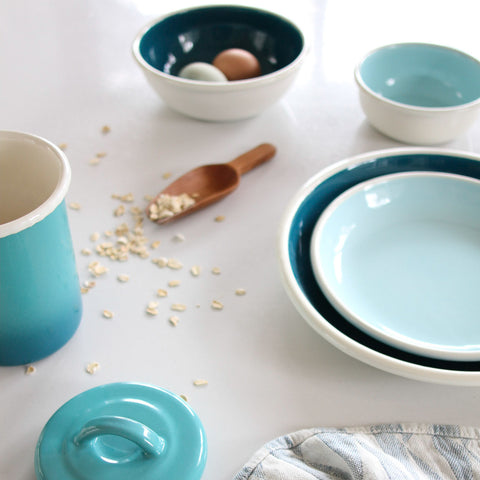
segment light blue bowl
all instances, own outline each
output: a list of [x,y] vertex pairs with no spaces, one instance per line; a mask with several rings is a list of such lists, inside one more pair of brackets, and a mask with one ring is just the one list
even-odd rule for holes
[[420,43],[402,43],[380,47],[368,53],[355,68],[355,79],[359,88],[360,102],[363,110],[372,126],[387,136],[406,143],[421,145],[431,145],[450,141],[465,133],[477,119],[480,108],[480,62],[472,56],[455,49],[439,45]]
[[457,50],[436,45],[417,43],[394,44],[376,50],[365,59],[360,66],[359,73],[366,86],[379,95],[394,102],[420,107],[441,108],[463,105],[478,100],[480,96],[480,65],[477,60]]
[[397,148],[363,154],[337,163],[321,171],[300,188],[287,207],[281,222],[278,240],[278,253],[281,277],[286,292],[299,313],[310,326],[325,339],[345,353],[372,366],[401,376],[429,382],[467,386],[480,385],[480,361],[457,361],[437,359],[404,351],[368,335],[350,322],[333,307],[316,281],[313,271],[310,249],[312,234],[319,217],[331,202],[345,191],[361,182],[384,175],[401,172],[418,171],[443,172],[469,176],[480,180],[480,156],[472,153],[426,148]]
[[339,312],[360,329],[386,343],[410,352],[435,358],[454,360],[480,360],[480,325],[477,319],[480,303],[477,282],[480,265],[480,219],[478,212],[480,201],[480,182],[470,177],[436,172],[407,172],[382,176],[356,185],[335,199],[321,215],[312,235],[311,254],[314,273],[324,293]]

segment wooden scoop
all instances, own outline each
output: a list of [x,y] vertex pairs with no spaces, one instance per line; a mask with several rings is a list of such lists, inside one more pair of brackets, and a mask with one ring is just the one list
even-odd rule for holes
[[[235,190],[240,183],[240,176],[272,158],[276,152],[276,148],[272,144],[264,143],[227,163],[206,165],[195,168],[182,176],[172,183],[161,192],[150,202],[146,209],[147,217],[159,224],[166,223],[192,213],[213,203],[218,201]],[[158,207],[161,203],[160,199],[166,196],[177,197],[184,196],[186,193],[195,203],[180,211],[176,208],[167,209],[168,217],[161,214],[158,218]]]

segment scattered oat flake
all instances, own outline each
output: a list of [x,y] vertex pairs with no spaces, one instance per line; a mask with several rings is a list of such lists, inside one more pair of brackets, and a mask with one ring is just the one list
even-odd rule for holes
[[169,179],[172,175],[172,173],[170,172],[165,172],[162,176],[163,179]]
[[176,287],[180,285],[181,284],[180,280],[172,280],[168,282],[168,286],[171,287]]
[[158,314],[158,309],[156,307],[148,305],[146,309],[146,313],[147,313],[152,316],[154,316]]
[[222,310],[224,306],[223,305],[220,301],[214,300],[213,300],[211,304],[212,308],[216,310]]
[[246,290],[242,288],[238,288],[235,290],[235,294],[238,296],[242,296],[246,294]]
[[212,268],[212,273],[216,275],[218,275],[222,272],[221,271],[219,267],[216,267]]
[[92,280],[88,280],[83,283],[84,287],[90,289],[96,286],[96,282]]
[[169,317],[169,323],[173,326],[177,326],[178,323],[180,319],[178,316],[174,315],[173,315]]
[[151,202],[155,197],[152,195],[147,195],[149,194],[145,195],[144,196],[144,200],[148,202]]
[[169,258],[167,262],[167,267],[177,270],[177,269],[181,269],[183,266],[183,264],[179,261],[173,258]]
[[197,379],[193,381],[193,385],[196,386],[204,386],[208,385],[208,381],[204,379]]
[[160,245],[161,242],[158,239],[157,241],[153,241],[151,244],[151,248],[153,249],[157,249]]
[[182,394],[180,394],[179,397],[183,399],[181,400],[183,400],[188,403],[188,399],[186,395]]
[[183,304],[172,304],[171,309],[171,310],[176,311],[184,311],[186,310],[186,306]]
[[98,240],[100,236],[101,235],[97,232],[95,232],[90,235],[90,240],[94,242]]
[[70,201],[69,206],[72,210],[79,210],[81,209],[81,205],[77,202],[71,202]]
[[89,289],[85,287],[81,287],[80,290],[81,294],[85,294],[89,292]]
[[215,217],[215,221],[218,222],[223,222],[225,220],[225,216],[223,215],[219,215]]
[[84,248],[81,250],[81,254],[85,256],[90,256],[92,254],[92,250],[88,248]]
[[99,262],[95,261],[89,264],[88,268],[91,274],[95,276],[96,277],[98,277],[104,274],[108,271],[108,268],[102,265]]
[[200,275],[201,270],[200,266],[196,265],[195,265],[191,267],[190,271],[192,275],[196,277]]
[[104,232],[104,236],[108,238],[112,237],[114,233],[111,230],[107,230]]
[[90,362],[86,367],[86,372],[91,375],[95,374],[98,369],[99,369],[100,365],[98,362]]
[[107,154],[106,152],[98,152],[97,154],[96,152],[96,157],[99,158],[103,158],[108,155]]
[[36,368],[32,365],[27,365],[25,368],[25,374],[27,375],[31,375],[35,373],[36,372]]
[[99,157],[93,157],[95,158],[91,158],[88,163],[90,164],[88,165],[94,166],[99,165],[101,160],[100,159]]
[[128,274],[120,274],[117,276],[117,280],[122,283],[124,283],[128,282],[130,277],[129,276]]
[[112,311],[108,310],[103,310],[102,314],[104,318],[111,319],[112,319],[114,315]]
[[156,258],[152,259],[152,263],[156,264],[157,266],[161,268],[166,267],[168,263],[168,259],[164,257],[159,257],[161,258]]
[[68,146],[67,143],[62,143],[57,146],[63,151],[66,150]]
[[114,210],[114,214],[116,217],[124,215],[126,210],[124,205],[120,205]]
[[101,130],[102,133],[105,134],[109,133],[111,130],[110,126],[106,125],[104,125]]
[[173,241],[177,242],[181,242],[185,241],[185,236],[183,234],[179,233],[178,233],[174,235],[173,240]]
[[165,297],[169,294],[168,293],[165,289],[158,289],[157,292],[157,296],[160,297]]

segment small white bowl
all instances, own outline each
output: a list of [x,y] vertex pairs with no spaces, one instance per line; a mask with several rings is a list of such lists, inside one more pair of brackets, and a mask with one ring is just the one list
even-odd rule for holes
[[354,74],[359,90],[360,104],[370,123],[383,134],[402,142],[420,145],[433,145],[450,141],[465,133],[476,120],[480,111],[480,61],[458,50],[438,45],[422,43],[400,43],[380,47],[367,54],[356,67]]
[[[173,109],[187,116],[208,121],[232,121],[256,116],[281,98],[291,85],[307,53],[305,38],[300,29],[289,20],[272,12],[243,6],[227,5],[214,5],[184,9],[167,15],[155,20],[144,27],[135,38],[132,48],[134,57],[152,88],[156,91],[163,101]],[[183,67],[194,62],[211,63],[218,53],[229,48],[240,48],[253,54],[260,62],[262,74],[258,77],[242,80],[219,82],[209,82],[181,78],[177,75]]]

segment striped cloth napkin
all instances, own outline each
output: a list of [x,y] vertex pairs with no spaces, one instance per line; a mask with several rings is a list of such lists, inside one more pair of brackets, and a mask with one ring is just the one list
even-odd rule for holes
[[283,436],[268,443],[255,453],[233,480],[381,480],[385,479],[394,480],[437,480],[456,479],[461,480],[480,479],[480,428],[449,425],[412,424],[385,424],[347,428],[318,428],[306,429]]

